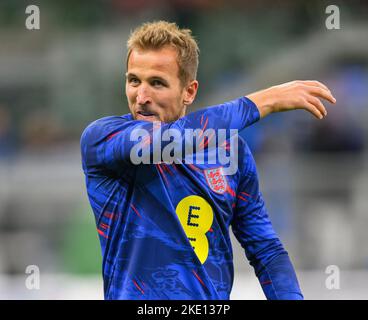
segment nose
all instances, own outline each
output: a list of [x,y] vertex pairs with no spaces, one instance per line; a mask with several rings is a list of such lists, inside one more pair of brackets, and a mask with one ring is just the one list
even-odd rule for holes
[[151,99],[148,91],[146,86],[142,85],[138,88],[137,93],[137,99],[136,97],[137,104],[138,104],[142,105],[147,104],[151,102]]

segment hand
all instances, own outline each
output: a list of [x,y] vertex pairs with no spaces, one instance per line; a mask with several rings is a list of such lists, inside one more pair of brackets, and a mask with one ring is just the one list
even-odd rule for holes
[[336,101],[328,87],[317,81],[301,81],[297,80],[279,85],[247,95],[247,97],[255,103],[259,110],[261,117],[262,118],[273,112],[280,112],[298,109],[304,109],[311,112],[316,118],[321,119],[328,114],[325,107],[322,103],[320,99],[324,99],[334,104]]

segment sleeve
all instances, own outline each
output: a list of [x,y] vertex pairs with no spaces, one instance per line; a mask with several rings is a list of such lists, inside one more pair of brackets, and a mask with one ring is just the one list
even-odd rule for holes
[[232,222],[232,229],[235,236],[245,250],[246,256],[254,270],[267,299],[276,299],[299,300],[303,298],[294,269],[289,257],[271,224],[259,186],[255,162],[251,153],[247,145],[245,145],[245,154],[243,160],[241,180],[238,187],[237,196],[237,201]]
[[[157,124],[160,124],[160,133],[168,129],[176,129],[179,134],[179,143],[184,143],[185,136],[184,129],[200,129],[204,131],[208,128],[219,129],[234,129],[241,130],[259,120],[260,116],[257,106],[252,101],[245,97],[240,98],[220,105],[208,107],[189,114],[176,121],[170,123],[152,122],[133,120],[125,120],[121,117],[109,117],[98,120],[89,125],[84,131],[81,137],[81,145],[82,161],[84,169],[94,170],[102,167],[111,170],[116,171],[123,166],[132,165],[131,151],[139,143],[148,143],[149,145],[158,146],[160,153],[170,141],[163,141],[162,136],[155,131]],[[152,152],[147,156],[152,157]]]

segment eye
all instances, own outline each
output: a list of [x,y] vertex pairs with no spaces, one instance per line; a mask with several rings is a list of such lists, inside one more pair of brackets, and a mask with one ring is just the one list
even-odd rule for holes
[[155,87],[159,87],[164,86],[164,83],[161,81],[156,79],[152,81],[151,84]]
[[139,84],[140,83],[139,79],[138,79],[134,77],[130,78],[129,77],[128,81],[130,84],[135,85]]

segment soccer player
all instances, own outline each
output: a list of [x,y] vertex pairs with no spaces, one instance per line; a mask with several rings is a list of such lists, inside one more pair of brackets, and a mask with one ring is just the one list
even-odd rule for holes
[[[325,85],[316,81],[295,81],[259,91],[219,105],[209,107],[187,114],[187,108],[194,101],[198,88],[196,77],[199,49],[189,29],[178,29],[177,24],[160,21],[141,25],[132,33],[128,42],[126,90],[130,113],[122,116],[111,116],[94,121],[84,131],[81,138],[82,161],[90,204],[93,210],[102,251],[104,290],[104,299],[229,299],[233,281],[233,258],[229,232],[230,226],[254,269],[267,299],[303,299],[294,269],[287,253],[272,226],[259,188],[255,162],[245,141],[239,137],[236,152],[238,159],[236,172],[225,174],[228,167],[219,162],[217,156],[215,163],[195,161],[201,151],[208,157],[213,150],[209,146],[212,137],[203,134],[208,129],[226,129],[227,139],[214,149],[218,154],[221,149],[231,150],[230,143],[236,140],[230,130],[241,130],[273,112],[304,109],[321,119],[327,114],[321,99],[334,103],[335,99]],[[135,163],[139,153],[132,152],[140,145],[142,154],[146,151],[141,147],[157,145],[160,156],[173,140],[164,139],[162,132],[168,129],[176,130],[175,144],[184,155],[176,150],[173,162],[152,160],[158,154],[150,149],[146,163]],[[184,140],[186,130],[197,130],[199,134],[192,140]],[[195,139],[201,141],[186,154]],[[137,139],[144,131],[149,134]]]

